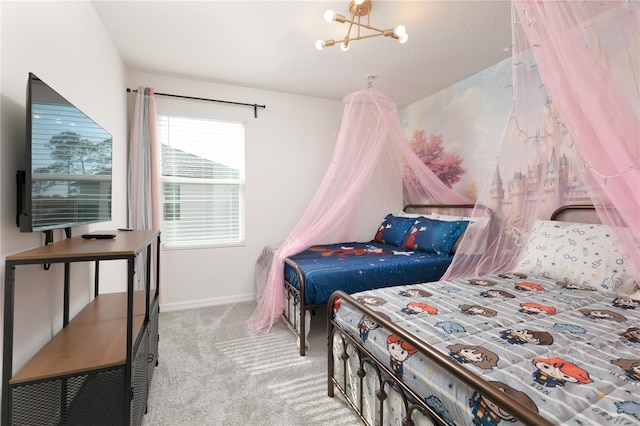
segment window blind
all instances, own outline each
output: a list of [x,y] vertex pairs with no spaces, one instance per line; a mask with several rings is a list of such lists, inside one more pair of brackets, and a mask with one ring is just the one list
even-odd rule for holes
[[165,246],[175,248],[214,245],[232,245],[243,244],[245,239],[244,224],[245,173],[244,166],[244,123],[159,114],[157,123],[159,155],[161,160],[163,203],[163,241]]

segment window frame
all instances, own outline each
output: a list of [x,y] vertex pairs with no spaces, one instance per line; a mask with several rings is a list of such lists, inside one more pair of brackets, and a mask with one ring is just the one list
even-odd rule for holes
[[[163,232],[162,245],[163,250],[182,250],[206,248],[218,248],[246,246],[246,181],[245,176],[246,154],[246,122],[219,118],[213,114],[195,114],[188,112],[165,111],[158,108],[156,128],[160,176],[161,218],[161,228]],[[163,175],[163,157],[162,153],[163,145],[172,147],[167,132],[161,129],[161,123],[165,117],[169,120],[173,118],[211,122],[236,126],[241,126],[241,144],[239,158],[243,166],[238,169],[239,173],[238,178],[223,179],[219,178],[192,177],[169,175]],[[226,222],[230,224],[237,221],[238,227],[237,238],[230,240],[226,239],[220,240],[211,239],[207,241],[187,240],[182,243],[166,237],[171,232],[167,228],[177,220],[173,219],[166,220],[167,204],[178,205],[177,209],[171,209],[174,213],[178,210],[177,216],[183,214],[184,201],[182,204],[179,195],[177,200],[169,200],[164,185],[176,185],[180,192],[186,192],[180,184],[199,185],[211,185],[213,190],[214,186],[233,185],[239,186],[236,192],[237,198],[237,215],[229,215]],[[169,144],[161,143],[165,140],[164,134]]]

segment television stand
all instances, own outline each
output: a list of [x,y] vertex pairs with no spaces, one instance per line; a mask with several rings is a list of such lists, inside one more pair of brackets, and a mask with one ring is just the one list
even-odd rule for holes
[[[2,405],[0,425],[34,425],[43,423],[65,425],[140,425],[146,410],[149,386],[158,357],[158,343],[160,235],[158,231],[131,231],[119,233],[118,238],[106,242],[75,237],[5,257],[5,276]],[[15,269],[22,265],[49,264],[64,263],[64,300],[62,329],[48,342],[17,372],[13,373],[13,334],[16,276]],[[74,262],[95,262],[94,298],[73,318],[69,321],[70,268]],[[99,293],[99,262],[117,260],[127,262],[126,292],[117,293]],[[140,273],[144,278],[144,289],[134,291],[134,280]],[[140,269],[136,271],[137,260],[141,254],[145,261]]]
[[45,245],[49,245],[49,244],[53,243],[53,230],[45,230],[43,232],[45,236]]
[[[45,236],[45,240],[44,244],[45,246],[53,243],[53,230],[45,230],[43,232]],[[44,263],[43,265],[43,269],[45,270],[49,270],[50,268],[50,263]]]

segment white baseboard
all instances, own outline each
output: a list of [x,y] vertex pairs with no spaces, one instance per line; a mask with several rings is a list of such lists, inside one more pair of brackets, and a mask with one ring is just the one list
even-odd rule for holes
[[246,294],[240,295],[206,299],[202,299],[184,302],[160,303],[160,308],[161,312],[179,311],[182,310],[229,304],[254,301],[256,300],[256,294]]

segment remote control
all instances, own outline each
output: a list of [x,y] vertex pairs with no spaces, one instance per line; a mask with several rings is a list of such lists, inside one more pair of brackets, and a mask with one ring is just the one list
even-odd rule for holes
[[87,239],[112,239],[116,237],[116,234],[84,234],[83,233],[82,238]]

